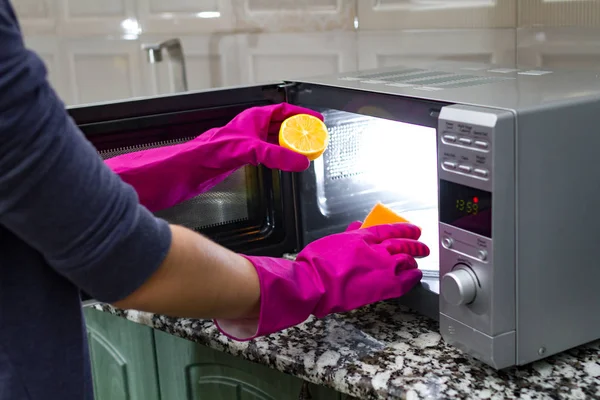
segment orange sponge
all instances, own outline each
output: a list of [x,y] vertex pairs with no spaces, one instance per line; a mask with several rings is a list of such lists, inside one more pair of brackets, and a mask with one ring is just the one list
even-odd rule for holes
[[383,224],[398,223],[405,223],[409,222],[389,208],[378,202],[372,209],[363,222],[360,228],[365,228],[369,227]]

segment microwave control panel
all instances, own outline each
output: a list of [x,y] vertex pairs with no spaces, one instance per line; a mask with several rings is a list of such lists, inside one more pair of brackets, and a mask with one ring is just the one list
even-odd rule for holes
[[438,128],[438,155],[440,163],[439,168],[453,181],[485,190],[491,191],[493,181],[493,169],[492,152],[493,148],[492,135],[492,128],[465,122],[446,120],[440,120]]
[[[507,178],[508,164],[506,154],[512,149],[507,139],[513,135],[502,133],[502,140],[498,142],[499,131],[509,125],[505,123],[507,117],[500,111],[460,105],[443,107],[438,120],[437,138],[439,205],[439,231],[440,327],[442,335],[446,340],[466,350],[475,357],[491,363],[502,358],[503,354],[493,354],[494,346],[490,343],[499,328],[510,329],[510,321],[499,321],[514,302],[514,287],[510,283],[514,276],[510,269],[497,266],[497,248],[494,237],[499,231],[505,244],[504,223],[499,223],[500,231],[494,228],[494,215],[511,215],[507,205],[494,203],[497,174],[499,170],[503,184],[512,184]],[[503,156],[501,165],[495,165],[495,157],[499,143]],[[503,255],[509,254],[502,247]],[[509,192],[504,188],[507,198]]]
[[437,137],[439,193],[440,310],[476,329],[486,330],[481,324],[481,317],[490,309],[489,296],[494,258],[492,232],[493,188],[494,171],[493,167],[494,131],[495,119],[486,113],[465,109],[446,109],[439,115]]
[[[493,135],[495,118],[486,113],[460,109],[445,109],[438,122],[438,139],[439,219],[441,225],[447,227],[448,233],[440,232],[440,244],[443,248],[452,249],[455,253],[482,263],[490,263],[488,255],[492,240],[493,174]],[[460,231],[462,238],[459,242],[453,241],[450,231]]]

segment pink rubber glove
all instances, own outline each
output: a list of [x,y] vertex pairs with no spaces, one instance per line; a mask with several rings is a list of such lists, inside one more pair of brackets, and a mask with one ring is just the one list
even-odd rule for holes
[[306,157],[293,152],[278,145],[278,133],[281,123],[288,117],[302,113],[310,114],[323,120],[323,116],[317,112],[285,103],[251,108],[242,112],[224,127],[212,129],[186,143],[125,154],[106,160],[106,164],[126,182],[134,187],[140,199],[140,203],[153,212],[168,208],[209,190],[236,170],[249,164],[256,166],[262,164],[269,168],[292,172],[299,172],[309,168],[309,161]]
[[429,255],[429,248],[418,240],[421,232],[418,227],[406,223],[383,225],[358,230],[360,223],[353,223],[346,232],[325,237],[310,244],[299,253],[295,261],[277,258],[245,256],[255,267],[259,277],[261,294],[259,319],[229,320],[215,320],[216,325],[223,334],[235,340],[247,340],[279,331],[303,322],[311,315],[321,318],[329,314],[348,311],[376,302],[404,295],[420,281],[422,276],[414,257],[423,257]]

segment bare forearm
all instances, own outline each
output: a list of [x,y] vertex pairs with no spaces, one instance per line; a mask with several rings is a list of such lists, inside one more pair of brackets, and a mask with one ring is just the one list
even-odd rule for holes
[[180,317],[201,318],[233,318],[254,317],[258,315],[260,296],[259,280],[254,267],[248,260],[216,244],[196,233],[183,227],[172,225],[172,244],[168,254],[159,269],[137,290],[125,299],[115,303],[118,308],[133,309]]

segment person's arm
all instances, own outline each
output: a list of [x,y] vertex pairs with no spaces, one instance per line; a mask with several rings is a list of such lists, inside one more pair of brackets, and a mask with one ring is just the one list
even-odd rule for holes
[[183,317],[202,318],[249,318],[258,317],[260,304],[260,290],[258,277],[254,266],[247,259],[216,244],[186,228],[172,225],[173,242],[170,251],[159,269],[138,289],[128,297],[115,303],[116,307],[133,309]]
[[[140,205],[135,191],[108,168],[68,115],[63,104],[47,82],[45,66],[38,56],[25,49],[15,16],[8,0],[0,0],[0,224],[37,251],[52,268],[96,299],[123,307],[134,308],[177,316],[216,317],[246,316],[258,308],[259,287],[254,268],[242,257],[232,253],[186,229],[170,226],[164,221],[156,218],[145,208]],[[2,268],[20,268],[16,265]]]

